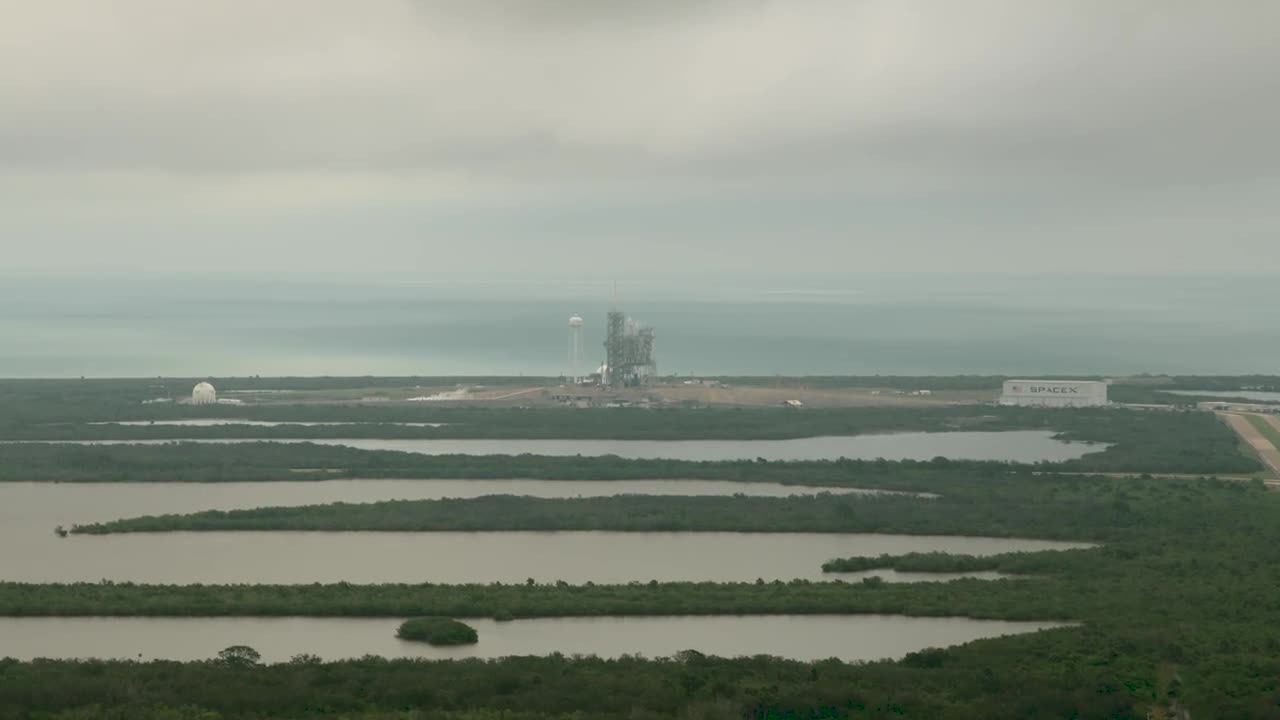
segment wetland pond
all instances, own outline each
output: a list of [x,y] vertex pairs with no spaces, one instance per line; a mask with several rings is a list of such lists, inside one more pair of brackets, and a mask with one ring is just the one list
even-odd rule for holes
[[[431,455],[453,454],[470,455],[616,456],[627,459],[660,459],[701,461],[747,460],[761,458],[771,461],[789,461],[851,459],[929,460],[939,456],[957,460],[993,460],[1019,462],[1062,461],[1077,459],[1089,453],[1105,450],[1106,444],[1061,441],[1051,431],[1008,431],[1004,432],[922,432],[813,437],[782,440],[676,440],[490,439],[207,439],[183,441],[228,443],[251,442],[307,442],[369,450],[389,450]],[[157,444],[176,440],[110,440],[106,441],[83,441],[87,444]]]
[[[503,493],[556,497],[624,492],[790,494],[814,489],[770,484],[702,481],[384,480],[351,480],[248,483],[0,483],[0,580],[32,582],[127,581],[146,583],[221,583],[404,582],[471,583],[540,581],[623,583],[631,581],[738,581],[842,578],[851,582],[872,574],[890,580],[944,580],[962,576],[879,571],[824,576],[821,563],[839,557],[936,551],[984,555],[1005,552],[1085,547],[1089,544],[1009,538],[810,533],[487,532],[187,532],[57,537],[52,528],[132,516],[341,501],[358,502],[402,498],[459,497]],[[996,577],[991,573],[972,573],[965,576]]]
[[[386,583],[518,583],[522,581],[618,584],[633,581],[738,581],[842,578],[851,581],[874,574],[890,580],[947,580],[960,575],[918,575],[882,572],[823,575],[821,563],[839,557],[938,551],[982,555],[1005,552],[1089,547],[1085,544],[1022,539],[868,534],[766,533],[655,533],[588,531],[562,532],[436,532],[414,533],[256,532],[186,532],[58,537],[47,528],[15,538],[8,529],[1,540],[7,549],[0,558],[0,579],[29,582],[120,581],[165,584],[213,583],[302,584],[317,582]],[[992,573],[973,573],[968,576],[995,577]]]
[[[736,581],[808,579],[856,581],[874,575],[890,581],[943,581],[961,577],[997,578],[995,573],[919,574],[887,570],[824,576],[820,563],[836,557],[938,551],[983,555],[1013,551],[1090,547],[1085,543],[971,537],[796,533],[455,532],[441,533],[212,532],[56,537],[53,527],[133,515],[342,501],[359,502],[398,498],[469,497],[496,493],[564,497],[625,493],[786,495],[827,490],[813,487],[710,481],[332,480],[259,483],[0,483],[0,580],[31,582],[124,581],[161,584],[354,582],[519,583],[531,577],[539,582]],[[397,618],[0,618],[0,655],[16,657],[207,660],[227,646],[243,644],[256,648],[267,662],[281,662],[303,652],[333,659],[371,655],[432,659],[563,654],[668,656],[687,649],[723,656],[767,654],[804,661],[837,657],[849,661],[899,658],[911,651],[1060,626],[1064,623],[864,615],[539,618],[500,623],[487,619],[466,620],[481,633],[478,645],[443,649],[396,639]]]
[[1037,631],[1067,625],[1056,621],[1028,622],[873,615],[780,615],[772,616],[695,616],[552,618],[496,622],[490,619],[465,620],[480,633],[478,645],[442,648],[395,638],[398,619],[300,618],[0,618],[4,655],[27,661],[34,658],[90,658],[206,660],[230,645],[249,645],[261,653],[264,662],[282,662],[305,652],[329,660],[375,655],[391,658],[493,658],[516,655],[580,654],[608,657],[634,653],[650,657],[670,656],[687,649],[725,657],[766,654],[805,661],[839,658],[847,662],[900,658],[909,652],[964,643],[983,638]]

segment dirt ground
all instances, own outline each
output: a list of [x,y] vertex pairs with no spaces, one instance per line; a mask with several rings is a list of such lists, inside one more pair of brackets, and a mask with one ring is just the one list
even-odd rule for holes
[[798,400],[806,406],[821,407],[894,406],[930,406],[963,403],[994,402],[998,392],[950,391],[938,391],[928,395],[897,394],[890,388],[873,389],[869,388],[814,389],[789,387],[777,388],[754,386],[687,386],[677,385],[654,387],[651,392],[669,403],[696,402],[709,405],[764,406],[780,405],[789,400]]
[[799,401],[805,407],[930,406],[994,402],[997,392],[941,391],[928,395],[913,395],[896,393],[891,389],[848,388],[842,389],[775,388],[752,386],[679,385],[656,385],[647,387],[616,390],[596,387],[559,386],[540,388],[504,388],[500,391],[474,390],[462,404],[495,404],[553,405],[560,403],[565,396],[586,400],[598,406],[614,402],[647,402],[657,406],[697,405],[755,407],[781,406],[788,401]]
[[912,395],[889,388],[839,388],[773,387],[746,385],[738,386],[669,384],[617,390],[591,386],[523,385],[514,384],[495,386],[448,386],[301,391],[282,396],[240,396],[250,402],[329,403],[403,402],[413,400],[426,405],[453,406],[551,406],[563,404],[566,397],[582,399],[598,406],[614,402],[637,403],[646,402],[658,406],[704,405],[755,407],[780,406],[787,401],[799,401],[805,407],[865,407],[880,406],[917,407],[995,402],[999,391],[936,391],[928,395]]

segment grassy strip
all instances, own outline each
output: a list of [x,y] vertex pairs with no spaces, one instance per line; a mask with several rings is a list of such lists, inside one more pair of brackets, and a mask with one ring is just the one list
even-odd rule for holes
[[1271,442],[1275,448],[1280,449],[1280,431],[1268,422],[1264,417],[1247,413],[1245,416],[1249,423]]

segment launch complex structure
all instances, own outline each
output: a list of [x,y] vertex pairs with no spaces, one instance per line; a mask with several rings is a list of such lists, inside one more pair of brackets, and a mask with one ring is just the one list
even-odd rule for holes
[[607,333],[604,345],[606,352],[606,362],[602,379],[605,385],[613,387],[623,387],[643,385],[658,372],[654,351],[655,333],[653,328],[641,325],[616,309],[607,313]]

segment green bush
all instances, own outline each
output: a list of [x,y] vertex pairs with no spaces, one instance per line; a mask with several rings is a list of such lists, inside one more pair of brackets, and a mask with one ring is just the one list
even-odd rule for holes
[[475,629],[464,623],[449,618],[430,617],[409,620],[401,624],[397,633],[397,637],[404,640],[419,641],[438,646],[449,646],[473,644],[478,643],[478,634]]

